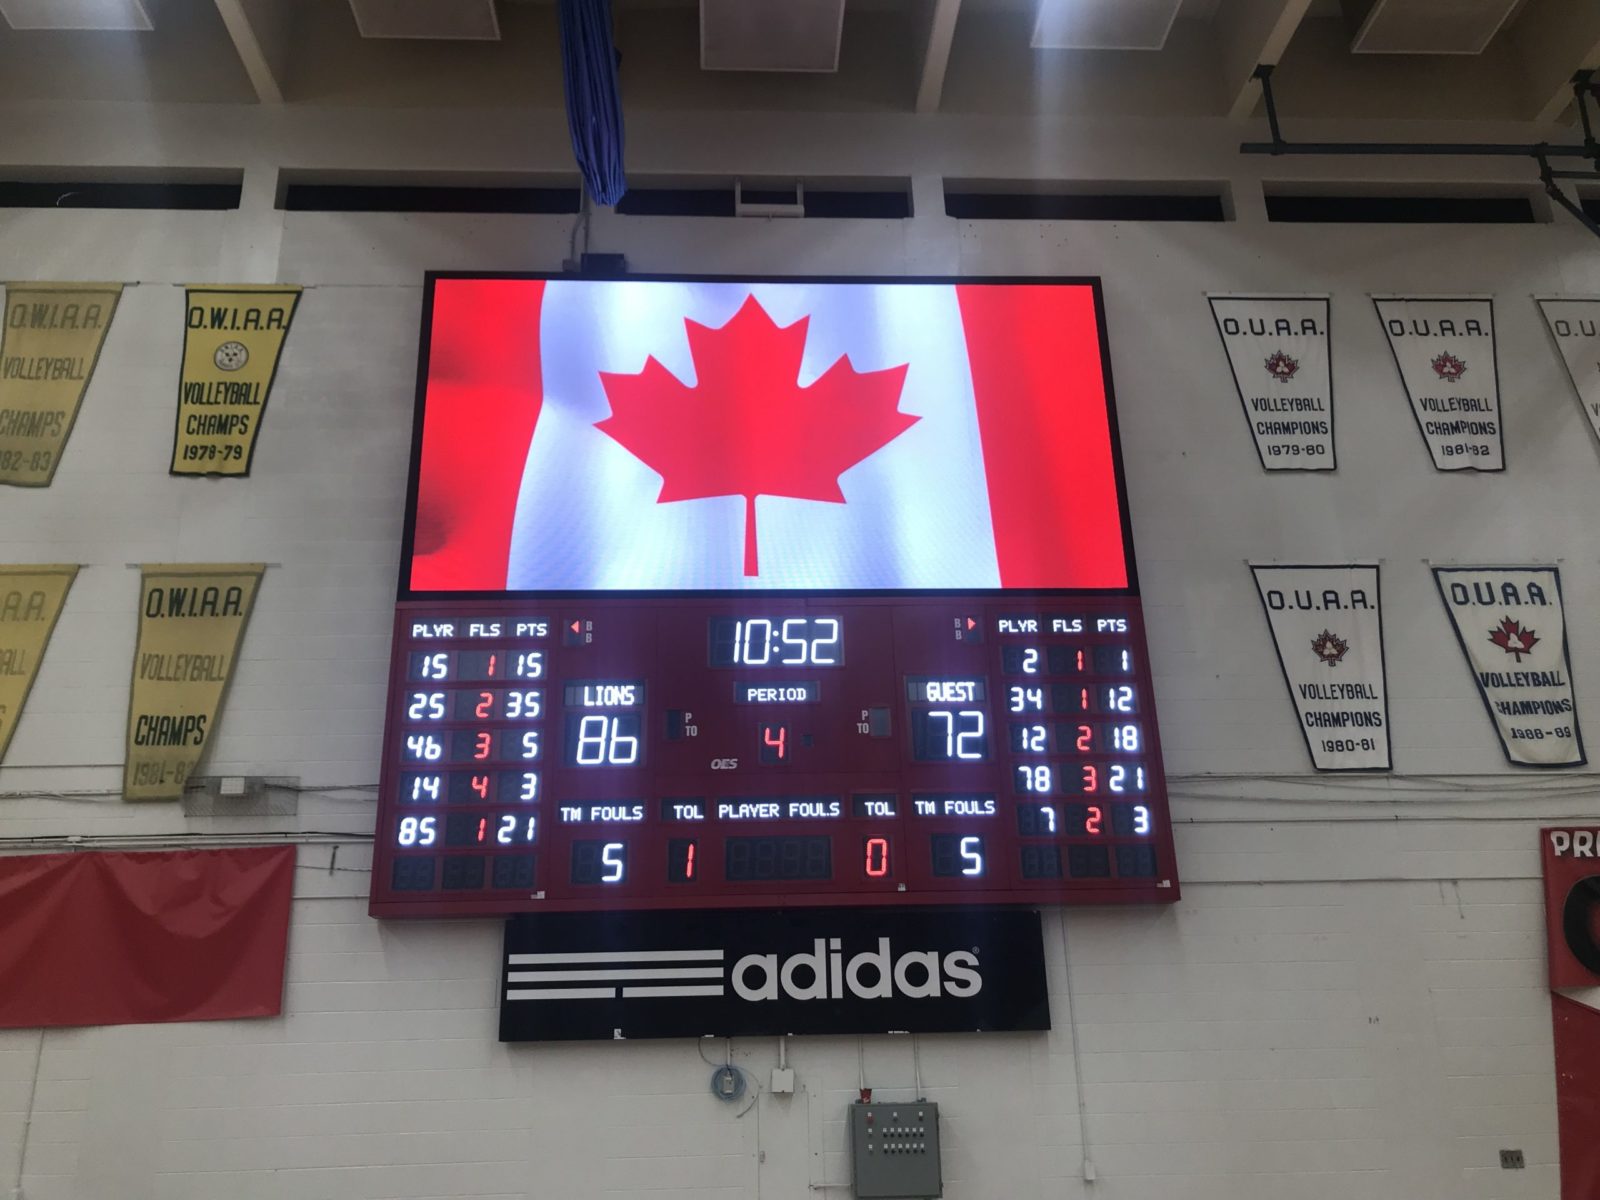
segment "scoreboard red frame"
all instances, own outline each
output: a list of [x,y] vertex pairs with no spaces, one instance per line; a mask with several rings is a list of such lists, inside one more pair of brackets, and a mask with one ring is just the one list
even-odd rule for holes
[[[1120,546],[1124,587],[771,591],[413,590],[422,467],[443,394],[471,411],[486,442],[497,438],[488,384],[442,392],[439,363],[462,369],[445,344],[452,319],[434,312],[441,282],[548,280],[546,276],[429,276],[424,312],[407,523],[394,634],[370,904],[374,916],[484,915],[517,912],[773,906],[1173,902],[1179,895],[1159,738],[1132,554],[1098,279],[818,281],[1071,289],[1085,297],[1083,328],[1062,330],[1051,344],[1092,348],[1099,363],[1084,410],[1100,421],[1111,461],[1100,498],[1116,527],[1094,535]],[[774,662],[710,663],[712,631],[732,624],[787,639]],[[602,729],[614,762],[582,766],[571,760],[574,729],[592,758]],[[803,631],[837,621],[841,647],[802,649]],[[515,495],[523,461],[485,470]],[[763,285],[793,281],[653,277],[678,282]],[[471,526],[450,552],[482,546],[482,530]],[[778,685],[796,700],[761,691],[737,703],[737,689]],[[821,860],[816,838],[827,838],[827,878],[813,878]],[[531,428],[512,431],[517,453],[525,455]],[[1020,364],[1024,382],[1043,378],[1038,364]],[[685,879],[684,844],[693,844],[694,875]],[[970,348],[981,410],[980,352]],[[770,876],[730,880],[728,868]]]

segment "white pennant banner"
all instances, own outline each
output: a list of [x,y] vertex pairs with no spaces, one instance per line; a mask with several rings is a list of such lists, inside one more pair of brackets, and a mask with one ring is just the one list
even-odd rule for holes
[[1283,672],[1314,767],[1323,771],[1387,770],[1391,764],[1379,590],[1379,569],[1376,565],[1251,566]]
[[1267,470],[1330,471],[1336,468],[1333,426],[1333,401],[1329,348],[1330,301],[1326,298],[1221,296],[1209,297],[1214,319],[1228,358],[1234,383],[1262,465]]
[[1509,763],[1552,768],[1585,764],[1566,639],[1559,569],[1553,566],[1513,568],[1467,567],[1433,568],[1435,580],[1487,710],[1496,727]]
[[1555,341],[1580,405],[1598,436],[1600,436],[1600,299],[1551,297],[1536,299]]
[[1492,299],[1486,298],[1373,298],[1420,431],[1438,470],[1504,471],[1503,427],[1499,396]]

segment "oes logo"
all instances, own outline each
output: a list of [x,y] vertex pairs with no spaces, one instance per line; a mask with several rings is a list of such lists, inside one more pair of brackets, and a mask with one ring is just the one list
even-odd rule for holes
[[720,758],[712,760],[710,765],[712,770],[736,770],[738,767],[738,758]]

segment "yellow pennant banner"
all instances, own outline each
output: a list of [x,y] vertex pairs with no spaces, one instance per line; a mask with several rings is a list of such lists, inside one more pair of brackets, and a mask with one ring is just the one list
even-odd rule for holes
[[49,641],[79,567],[75,565],[0,566],[0,762],[4,758]]
[[0,483],[33,487],[49,486],[74,423],[85,391],[92,376],[122,290],[121,283],[7,283],[5,289],[3,334],[0,338]]
[[138,636],[134,659],[128,723],[124,794],[126,800],[169,800],[181,798],[186,781],[200,762],[214,727],[264,569],[262,564],[180,564],[143,567]]
[[300,297],[300,287],[279,285],[259,286],[240,285],[225,287],[190,286],[186,292],[186,328],[173,456],[170,469],[171,474],[248,476],[256,441],[282,349]]

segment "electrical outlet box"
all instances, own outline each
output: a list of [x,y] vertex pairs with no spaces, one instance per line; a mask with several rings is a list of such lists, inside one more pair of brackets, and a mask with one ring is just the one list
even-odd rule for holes
[[795,1084],[795,1074],[793,1068],[782,1068],[774,1067],[772,1070],[769,1090],[774,1094],[786,1094],[794,1092]]
[[854,1195],[862,1200],[877,1198],[901,1200],[927,1200],[942,1196],[942,1178],[937,1104],[918,1101],[899,1103],[854,1103],[850,1108],[852,1179]]

